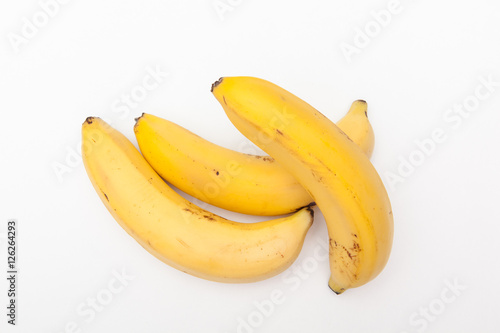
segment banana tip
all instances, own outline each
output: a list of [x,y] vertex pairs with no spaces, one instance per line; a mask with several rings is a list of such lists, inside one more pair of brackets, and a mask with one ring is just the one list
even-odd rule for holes
[[214,88],[218,86],[221,82],[222,84],[223,78],[224,77],[221,77],[211,85],[211,92],[213,92]]
[[92,124],[95,118],[96,120],[96,117],[94,117],[90,116],[92,117],[87,117],[84,122],[85,125],[85,123],[89,124]]
[[139,117],[135,118],[134,117],[135,123],[133,129],[136,134],[138,132],[138,128],[139,122],[145,115],[144,111]]
[[364,113],[367,118],[367,102],[365,100],[359,99],[360,100],[356,100],[353,104],[353,105],[356,104],[360,104],[365,106],[361,107],[364,109]]
[[342,293],[346,290],[344,289],[336,290],[334,289],[330,286],[328,287],[337,295],[343,294]]
[[328,287],[337,295],[339,295],[343,293],[346,289],[346,288],[338,286],[331,279],[328,284]]
[[145,113],[143,112],[140,117],[134,118],[134,119],[137,125],[137,123],[142,117],[144,117]]

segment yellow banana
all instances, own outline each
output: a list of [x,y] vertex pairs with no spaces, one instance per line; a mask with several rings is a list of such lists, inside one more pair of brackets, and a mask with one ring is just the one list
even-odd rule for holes
[[363,285],[379,274],[387,263],[391,251],[393,235],[393,218],[389,198],[380,177],[362,149],[354,143],[336,125],[307,103],[285,90],[265,80],[248,77],[224,77],[212,85],[212,92],[223,107],[228,117],[238,130],[276,160],[296,178],[312,196],[325,217],[329,234],[331,275],[328,286],[338,295],[347,289]]
[[148,251],[162,261],[184,272],[209,280],[225,282],[252,282],[270,277],[286,269],[298,256],[306,234],[312,222],[313,212],[308,206],[290,216],[257,223],[241,223],[230,221],[200,208],[183,198],[166,184],[156,173],[128,139],[99,118],[89,117],[82,126],[82,153],[84,164],[91,182],[106,207],[120,225],[141,245]]
[[[280,215],[293,212],[313,202],[311,197],[292,175],[271,157],[244,154],[216,145],[169,121],[149,114],[144,114],[137,119],[134,129],[141,153],[157,173],[166,180],[183,191],[200,200],[219,207],[245,214],[260,215]],[[366,113],[366,101],[355,101],[346,115],[339,121],[338,126],[345,132],[370,156],[374,145],[374,134]]]

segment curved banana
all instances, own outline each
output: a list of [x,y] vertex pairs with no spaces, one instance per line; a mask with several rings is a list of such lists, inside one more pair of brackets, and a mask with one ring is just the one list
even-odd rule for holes
[[307,207],[287,217],[256,223],[241,223],[230,221],[200,208],[186,200],[169,187],[154,171],[129,140],[123,135],[98,118],[88,117],[82,127],[82,153],[84,164],[91,182],[104,204],[120,225],[141,245],[148,251],[162,261],[184,272],[209,280],[225,282],[253,282],[273,276],[286,269],[297,258],[306,234],[313,221],[313,210]]
[[[181,190],[202,201],[229,210],[251,215],[280,215],[294,212],[314,201],[311,197],[292,175],[271,157],[245,154],[222,147],[207,141],[182,127],[164,119],[148,114],[144,114],[137,119],[134,129],[141,153],[157,173],[167,181]],[[374,145],[374,134],[366,113],[366,101],[355,101],[346,115],[339,121],[338,126],[345,132],[370,156]]]
[[339,294],[348,289],[363,285],[379,274],[387,263],[391,251],[393,235],[393,218],[389,198],[381,179],[364,152],[345,135],[336,125],[307,103],[285,90],[265,80],[249,77],[224,77],[212,85],[212,92],[223,107],[227,115],[236,128],[294,175],[312,196],[325,217],[329,235],[331,276],[329,282],[330,289]]

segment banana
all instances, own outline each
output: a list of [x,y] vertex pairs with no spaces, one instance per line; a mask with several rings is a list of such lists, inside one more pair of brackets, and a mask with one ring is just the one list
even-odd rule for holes
[[106,207],[122,228],[149,252],[165,263],[192,275],[209,280],[234,283],[258,281],[275,275],[286,269],[297,257],[301,249],[305,236],[313,221],[313,210],[308,206],[291,215],[277,219],[255,223],[239,223],[228,220],[202,209],[183,198],[166,184],[155,172],[134,146],[126,137],[99,118],[88,117],[82,127],[82,156],[87,173],[96,191]]
[[329,281],[329,286],[335,293],[339,294],[350,288],[359,287],[376,277],[386,265],[391,251],[393,235],[393,216],[387,192],[377,172],[361,148],[350,140],[348,136],[322,114],[304,101],[285,90],[265,80],[249,77],[224,77],[212,85],[212,92],[223,107],[227,115],[236,128],[288,170],[312,196],[325,218],[329,234],[331,275]]
[[[291,174],[271,157],[245,154],[222,147],[205,140],[184,128],[164,119],[148,114],[144,114],[136,120],[134,129],[139,147],[144,157],[158,174],[164,179],[181,190],[200,200],[225,209],[245,214],[260,215],[280,215],[294,212],[314,201],[311,197]],[[355,101],[348,112],[338,123],[339,127],[370,156],[374,145],[374,134],[366,113],[366,101]]]

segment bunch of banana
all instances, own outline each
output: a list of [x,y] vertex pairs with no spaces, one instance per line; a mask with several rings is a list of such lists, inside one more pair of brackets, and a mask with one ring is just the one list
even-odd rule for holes
[[[330,238],[330,263],[332,274],[328,286],[337,293],[364,284],[376,276],[385,265],[391,248],[393,223],[389,200],[381,181],[369,160],[374,146],[374,135],[366,114],[367,107],[364,101],[355,101],[346,115],[336,125],[310,106],[292,94],[264,80],[246,77],[222,78],[212,86],[212,91],[235,126],[246,136],[271,156],[258,156],[239,153],[213,144],[169,121],[147,114],[138,117],[134,130],[142,155],[127,138],[99,118],[88,117],[83,125],[82,156],[89,178],[104,204],[120,225],[148,251],[164,262],[187,273],[210,280],[225,282],[249,282],[261,280],[277,274],[289,267],[298,255],[313,218],[312,204],[316,203],[326,218]],[[189,202],[168,186],[164,180],[202,201],[236,212],[257,215],[290,215],[258,223],[240,223],[227,220]]]

